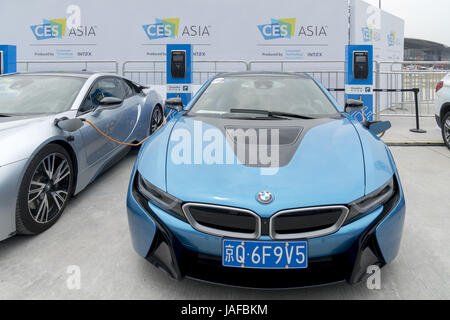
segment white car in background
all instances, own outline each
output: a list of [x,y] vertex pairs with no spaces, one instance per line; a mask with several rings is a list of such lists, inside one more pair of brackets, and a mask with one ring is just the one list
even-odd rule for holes
[[442,130],[443,139],[449,149],[450,149],[450,74],[449,74],[441,80],[437,85],[436,89],[435,106],[435,110],[436,120],[439,126]]

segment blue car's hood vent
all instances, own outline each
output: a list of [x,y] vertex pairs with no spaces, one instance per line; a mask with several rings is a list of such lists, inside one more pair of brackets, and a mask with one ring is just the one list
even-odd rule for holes
[[[260,152],[272,157],[272,153],[275,149],[279,157],[277,164],[278,167],[284,167],[289,163],[296,151],[301,141],[301,134],[303,131],[303,127],[267,127],[256,126],[252,127],[226,126],[225,130],[227,141],[234,152],[240,163],[246,166],[262,168],[272,166],[261,158]],[[256,153],[252,159],[250,152]]]

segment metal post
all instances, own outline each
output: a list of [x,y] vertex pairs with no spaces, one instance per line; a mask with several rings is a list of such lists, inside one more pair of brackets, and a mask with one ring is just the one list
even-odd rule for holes
[[[376,115],[375,113],[376,118],[374,118],[378,121],[380,120],[381,108],[381,103],[380,98],[381,100],[381,96],[380,92],[376,92],[375,96],[376,102],[375,109]],[[376,78],[375,86],[378,90],[380,88],[381,84],[381,79],[380,81],[381,75],[380,73],[381,71],[380,63],[376,61],[375,60],[376,71],[376,75],[375,80]]]
[[418,100],[419,88],[414,88],[415,103],[416,117],[416,128],[410,130],[411,132],[418,133],[425,133],[428,131],[421,129],[420,130],[419,116],[420,118],[419,109],[419,104]]

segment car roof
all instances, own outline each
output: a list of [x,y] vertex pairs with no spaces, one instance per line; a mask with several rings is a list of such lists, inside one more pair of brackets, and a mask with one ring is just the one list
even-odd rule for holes
[[216,78],[237,77],[268,77],[272,76],[277,77],[285,77],[300,78],[309,79],[311,78],[308,74],[304,73],[281,72],[257,71],[253,71],[249,72],[239,72],[221,73],[217,75],[216,74]]
[[20,72],[0,75],[0,77],[13,76],[34,76],[32,75],[39,76],[48,76],[69,77],[73,77],[85,79],[86,81],[90,78],[97,79],[101,77],[109,76],[113,77],[117,77],[126,81],[127,81],[142,89],[149,87],[140,84],[132,80],[126,78],[120,75],[112,73],[100,72],[75,71],[74,72],[60,71],[42,71],[40,72],[26,72],[22,73]]
[[[42,71],[40,72],[26,72],[22,73],[20,72],[12,74],[8,74],[10,75],[14,75],[33,76],[31,75],[40,76],[54,76],[73,77],[83,78],[87,79],[94,75],[98,74],[102,74],[100,73],[93,72],[77,71],[72,72],[60,71]],[[113,74],[112,74],[110,75],[117,76]],[[5,76],[7,75],[6,73]]]

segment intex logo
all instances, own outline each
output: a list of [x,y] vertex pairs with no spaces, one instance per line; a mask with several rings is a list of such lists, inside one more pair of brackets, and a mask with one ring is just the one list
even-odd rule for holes
[[35,25],[31,25],[30,28],[33,34],[37,40],[53,39],[58,38],[62,38],[66,36],[71,37],[96,36],[95,26],[81,26],[81,11],[79,6],[75,5],[71,5],[67,7],[66,13],[70,15],[66,18],[50,19],[44,19],[42,24]]
[[[170,18],[162,19],[156,18],[154,24],[148,24],[142,26],[147,36],[151,40],[166,38],[175,38],[181,34],[179,34],[180,24],[180,18]],[[207,25],[182,25],[181,37],[199,37],[210,36],[210,32],[211,26]]]
[[[328,26],[314,25],[304,25],[296,26],[296,18],[272,19],[270,24],[265,24],[257,26],[262,35],[264,40],[283,39],[290,39],[296,37],[328,37],[328,31],[327,33]],[[297,28],[298,32],[295,32]]]

